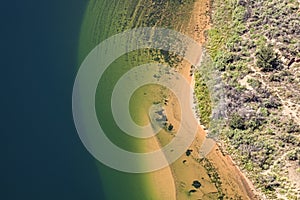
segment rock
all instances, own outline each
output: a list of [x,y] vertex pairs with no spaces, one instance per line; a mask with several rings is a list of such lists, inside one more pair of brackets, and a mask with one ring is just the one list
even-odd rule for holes
[[244,0],[239,0],[238,3],[238,5],[245,7],[247,4],[248,3]]
[[194,189],[192,189],[188,192],[191,193],[195,193],[197,191]]
[[295,62],[295,58],[292,58],[288,64],[288,68],[289,67]]
[[186,151],[186,156],[190,156],[192,151],[194,151],[189,149]]
[[197,189],[201,187],[201,183],[197,180],[193,181],[192,187],[193,186]]
[[278,182],[273,182],[275,183],[270,183],[265,185],[265,189],[272,191],[274,190],[274,187],[279,187],[280,185],[280,183]]
[[168,129],[168,131],[172,131],[174,127],[172,124],[169,124]]

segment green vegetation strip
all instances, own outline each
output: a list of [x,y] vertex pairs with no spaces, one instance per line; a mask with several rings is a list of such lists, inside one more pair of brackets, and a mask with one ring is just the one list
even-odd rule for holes
[[210,93],[202,74],[201,73],[200,71],[196,71],[195,76],[195,88],[194,90],[197,102],[198,109],[200,117],[200,121],[202,125],[203,125],[207,128],[209,128],[210,123],[210,119],[212,110],[211,104]]

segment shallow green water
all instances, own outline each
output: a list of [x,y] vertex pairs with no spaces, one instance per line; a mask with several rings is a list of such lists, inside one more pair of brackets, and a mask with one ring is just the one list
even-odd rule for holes
[[[79,53],[78,60],[80,64],[87,54],[98,44],[105,39],[116,34],[135,27],[139,27],[156,26],[176,29],[188,18],[190,7],[193,6],[192,1],[184,4],[177,1],[165,1],[160,4],[151,2],[144,0],[91,0],[86,11],[82,27],[79,45]],[[132,68],[145,63],[155,62],[149,51],[141,50],[124,55],[115,61],[105,72],[99,83],[96,96],[96,107],[98,119],[104,131],[112,142],[124,149],[135,152],[141,152],[143,143],[142,139],[136,139],[127,135],[120,130],[114,122],[111,110],[111,97],[114,86],[122,75]],[[149,188],[151,184],[148,180],[151,174],[130,174],[117,171],[97,162],[101,178],[106,195],[106,199],[123,199],[136,200],[158,199]],[[140,104],[136,101],[136,105],[131,106],[131,111],[138,112]],[[182,16],[177,15],[178,12],[183,13]],[[135,163],[137,166],[141,163]]]

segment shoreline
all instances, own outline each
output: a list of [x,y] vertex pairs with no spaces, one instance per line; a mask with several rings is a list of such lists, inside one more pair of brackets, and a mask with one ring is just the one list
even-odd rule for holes
[[[104,183],[108,199],[122,198],[123,194],[132,199],[141,199],[139,195],[143,195],[147,199],[188,199],[217,199],[218,189],[211,179],[206,168],[199,163],[199,157],[198,153],[206,133],[199,123],[196,137],[190,148],[194,150],[190,156],[183,155],[173,164],[161,170],[145,174],[134,175],[122,173],[109,169],[105,166],[99,165],[99,170]],[[121,30],[114,30],[115,26],[110,26],[114,20],[119,23],[119,17],[113,18],[109,16],[116,16],[117,12],[125,11],[122,6],[126,7],[125,4],[116,8],[112,13],[107,11],[106,15],[100,16],[98,9],[105,7],[107,2],[103,1],[103,5],[96,1],[99,8],[94,10],[90,9],[89,15],[85,17],[82,29],[84,31],[81,36],[82,40],[79,45],[81,53],[78,60],[92,47],[101,40],[113,33],[119,32]],[[188,35],[201,44],[205,44],[205,31],[211,26],[211,0],[200,1],[196,0],[189,23],[183,24],[178,23],[182,28],[181,32]],[[237,194],[244,193],[240,187],[234,187],[241,185],[236,179],[226,175],[226,170],[231,164],[221,156],[227,168],[220,168],[218,164],[220,161],[215,158],[211,158],[215,161],[215,166],[222,182],[224,182],[226,187],[233,188],[233,192],[236,192],[235,188],[237,188]],[[145,149],[152,151],[159,148],[164,144],[156,137],[147,143]],[[178,117],[178,105],[175,104],[167,110],[169,114],[168,119],[176,121]],[[189,75],[191,66],[187,63],[183,63],[181,71],[186,78],[191,79]],[[143,18],[146,14],[138,10],[135,12],[138,23],[132,25],[133,27],[141,25]],[[188,192],[193,189],[192,184],[193,180],[200,180],[202,186],[194,193]],[[127,18],[122,15],[120,26],[128,20],[128,24],[135,20],[131,17]],[[125,185],[116,194],[115,190],[114,182]],[[102,18],[95,24],[89,23],[97,19],[97,17]],[[230,186],[231,181],[235,183],[234,186]],[[215,153],[221,152],[218,150],[214,150]],[[137,64],[134,60],[131,64]],[[153,10],[157,9],[154,4]],[[185,7],[181,9],[188,10]],[[92,9],[94,5],[90,5]],[[179,15],[184,17],[187,15]],[[229,172],[233,172],[232,168]],[[100,30],[99,27],[104,28]],[[243,175],[238,174],[239,177]]]
[[[223,156],[218,145],[216,143],[207,157],[217,170],[221,180],[226,186],[223,188],[230,187],[231,185],[232,193],[227,194],[234,196],[239,193],[241,197],[249,199],[257,199],[257,193],[252,183],[234,162],[230,155]],[[186,156],[184,155],[174,163],[170,167],[172,172],[173,178],[175,182],[176,188],[176,199],[184,199],[183,195],[180,195],[180,189],[178,186],[178,182],[184,178],[179,175],[178,171],[181,172],[181,170],[175,168],[181,168],[180,164],[182,159],[187,160]],[[201,21],[201,17],[203,17],[203,11],[201,14],[201,6],[200,6],[202,2],[196,1],[194,6],[194,10],[188,26],[199,27],[203,21]],[[204,28],[194,32],[194,34],[188,34],[199,43],[204,44],[206,41],[204,34],[205,31],[210,28],[212,18],[208,17],[208,23],[205,24]],[[198,128],[197,135],[194,142],[191,146],[191,149],[199,150],[199,146],[200,147],[207,133],[199,122]],[[181,73],[189,82],[191,87],[194,88],[195,84],[194,75],[189,77],[189,71],[190,69],[188,64],[184,65]],[[200,173],[197,175],[202,175],[197,164],[190,167],[190,171],[197,171]],[[208,3],[208,9],[205,13],[204,16],[209,12],[210,17],[212,10],[210,1],[206,1],[205,3]],[[200,151],[196,151],[193,153],[194,158],[199,157],[198,152]],[[201,197],[206,199],[205,191],[201,191],[202,193]],[[210,192],[214,193],[217,191],[211,188]],[[171,108],[166,107],[166,112],[173,113],[167,110]],[[236,175],[236,176],[229,177],[232,173]],[[192,104],[192,110],[195,105],[196,104]],[[195,116],[196,118],[196,110],[194,110]],[[187,176],[189,176],[194,172],[192,172]],[[171,120],[170,115],[167,115]],[[191,99],[192,102],[195,99]]]

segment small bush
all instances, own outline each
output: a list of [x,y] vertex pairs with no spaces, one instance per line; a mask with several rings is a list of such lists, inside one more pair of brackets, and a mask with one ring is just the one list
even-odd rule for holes
[[216,56],[214,60],[214,61],[216,64],[216,68],[220,71],[225,71],[227,65],[231,64],[232,62],[233,64],[234,58],[232,54],[227,52],[219,51]]
[[234,129],[238,129],[245,130],[245,122],[243,118],[239,115],[238,114],[234,114],[232,117],[232,118],[230,122],[230,127]]
[[256,57],[257,61],[256,63],[259,68],[261,68],[262,71],[267,72],[272,71],[279,68],[280,63],[278,57],[273,50],[272,47],[268,46],[262,45],[258,50],[256,53]]
[[287,159],[291,161],[295,161],[299,159],[300,155],[300,149],[295,149],[297,150],[293,150],[287,153]]

